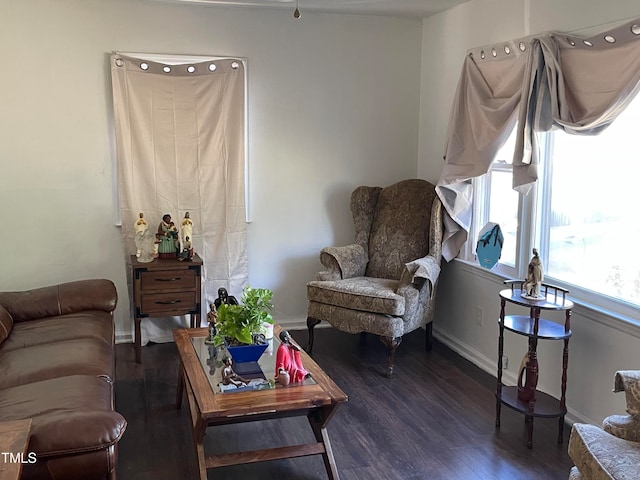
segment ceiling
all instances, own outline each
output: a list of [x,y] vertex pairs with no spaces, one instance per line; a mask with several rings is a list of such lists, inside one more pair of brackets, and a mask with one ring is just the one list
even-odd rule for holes
[[[414,18],[424,18],[446,10],[470,0],[298,0],[299,9],[303,16],[305,11],[313,12],[391,16]],[[231,6],[288,9],[293,13],[296,7],[296,0],[169,0],[176,3],[185,3],[219,5]]]

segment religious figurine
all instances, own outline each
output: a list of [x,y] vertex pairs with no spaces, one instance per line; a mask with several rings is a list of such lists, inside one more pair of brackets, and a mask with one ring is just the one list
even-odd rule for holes
[[183,249],[181,253],[179,254],[178,259],[180,261],[191,261],[193,258],[194,253],[189,236],[187,236],[183,244]]
[[159,224],[156,236],[159,241],[158,250],[159,258],[164,259],[175,259],[177,255],[177,250],[176,246],[178,235],[177,229],[171,219],[171,217],[168,213],[163,216],[162,222]]
[[529,264],[527,279],[523,285],[523,296],[531,298],[542,298],[541,290],[541,286],[543,279],[543,266],[538,254],[537,249],[533,248],[533,256]]
[[249,384],[249,380],[247,380],[235,373],[232,367],[232,360],[230,356],[226,355],[222,360],[224,365],[222,372],[222,385],[228,385],[232,384],[238,387]]
[[187,249],[186,243],[190,243],[188,248],[191,248],[191,238],[193,238],[192,231],[193,233],[193,222],[190,218],[190,213],[186,212],[184,217],[181,223],[180,230],[181,237],[183,246],[183,250]]
[[141,249],[142,247],[139,243],[139,239],[141,239],[144,234],[148,231],[148,224],[144,218],[144,214],[139,212],[139,217],[135,223],[134,228],[136,244],[137,249],[136,254],[137,257],[140,257],[141,253]]
[[214,304],[210,304],[210,310],[207,314],[208,330],[208,336],[206,340],[205,339],[205,344],[211,345],[214,344],[214,337],[218,334],[217,323],[217,311]]
[[222,287],[218,289],[218,297],[214,301],[214,305],[217,311],[221,304],[238,305],[237,299],[233,296],[229,296],[227,290]]
[[209,367],[209,375],[213,376],[216,372],[216,368],[222,367],[222,362],[218,358],[218,350],[214,345],[209,345],[208,348],[209,357],[207,358],[206,363]]
[[141,212],[137,220],[134,225],[136,252],[136,256],[139,262],[146,263],[153,261],[154,258],[153,253],[153,235],[148,228],[148,224],[144,218],[144,214]]
[[275,375],[275,380],[281,383],[280,376],[282,371],[288,373],[290,383],[295,383],[302,382],[309,374],[304,368],[302,362],[299,347],[292,343],[289,331],[283,330],[279,336],[281,343],[278,348],[276,356]]

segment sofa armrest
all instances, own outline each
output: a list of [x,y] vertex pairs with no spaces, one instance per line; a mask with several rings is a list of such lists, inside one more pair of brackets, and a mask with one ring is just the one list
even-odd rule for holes
[[103,449],[119,441],[127,427],[127,423],[120,413],[106,410],[84,411],[75,411],[70,410],[49,413],[35,418],[31,433],[30,448],[37,452],[40,457],[75,454]]
[[359,243],[341,247],[329,247],[323,248],[320,254],[320,261],[328,269],[315,275],[317,280],[336,280],[355,277],[364,275],[368,261],[368,257],[363,247]]
[[88,310],[100,310],[111,313],[115,309],[117,302],[117,292],[114,284],[110,280],[102,279],[93,279],[72,282],[25,291],[13,292],[0,292],[0,302],[12,316],[14,321],[17,322],[62,315]]

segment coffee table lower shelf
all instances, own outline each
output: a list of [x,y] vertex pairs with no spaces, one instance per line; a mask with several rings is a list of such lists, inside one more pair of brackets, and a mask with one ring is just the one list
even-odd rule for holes
[[206,428],[222,425],[252,421],[260,421],[306,414],[305,411],[281,413],[269,412],[253,414],[250,418],[242,417],[224,420],[218,422],[209,420],[205,425],[198,420],[197,407],[191,387],[187,381],[185,385],[188,399],[195,448],[198,462],[200,479],[207,480],[206,469],[237,465],[318,455],[322,455],[328,475],[329,480],[339,480],[339,476],[326,428],[322,424],[329,420],[312,413],[307,414],[313,431],[320,440],[315,443],[265,449],[217,455],[206,455],[203,446]]

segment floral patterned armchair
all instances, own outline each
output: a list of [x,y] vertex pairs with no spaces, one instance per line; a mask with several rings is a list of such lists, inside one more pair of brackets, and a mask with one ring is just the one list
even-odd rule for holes
[[316,280],[307,283],[309,343],[306,350],[311,354],[314,339],[313,328],[324,319],[336,329],[352,334],[365,332],[378,335],[389,350],[386,375],[392,377],[395,352],[404,334],[426,325],[426,348],[431,349],[432,327],[437,282],[440,271],[442,232],[442,206],[433,185],[419,178],[399,182],[386,188],[360,186],[351,194],[351,208],[355,229],[355,243],[347,246],[322,248],[320,259],[326,270],[317,274]]
[[615,373],[614,392],[624,391],[626,395],[627,409],[628,415],[613,415],[604,419],[602,429],[592,425],[575,423],[572,428],[571,436],[569,442],[569,454],[575,465],[570,472],[569,480],[598,480],[603,479],[628,480],[640,478],[640,371],[619,371]]

